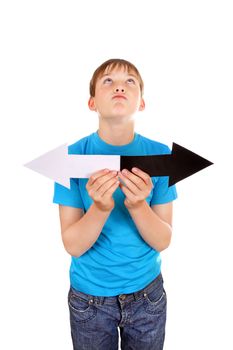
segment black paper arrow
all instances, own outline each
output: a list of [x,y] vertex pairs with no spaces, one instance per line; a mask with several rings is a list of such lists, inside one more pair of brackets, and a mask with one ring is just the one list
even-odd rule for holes
[[127,169],[131,172],[132,167],[137,167],[151,176],[169,176],[169,187],[189,176],[213,164],[213,163],[189,150],[173,142],[172,150],[171,154],[161,155],[132,156],[121,156],[120,161],[120,166],[121,170]]

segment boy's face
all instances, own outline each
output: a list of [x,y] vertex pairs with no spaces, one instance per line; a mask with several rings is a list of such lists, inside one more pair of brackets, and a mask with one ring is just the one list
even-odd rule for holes
[[117,67],[112,70],[106,69],[103,75],[98,78],[96,84],[95,97],[90,97],[88,104],[90,109],[97,112],[99,116],[107,118],[132,116],[136,111],[142,111],[145,107],[145,103],[141,96],[140,86],[136,74],[133,72],[129,72],[122,67]]

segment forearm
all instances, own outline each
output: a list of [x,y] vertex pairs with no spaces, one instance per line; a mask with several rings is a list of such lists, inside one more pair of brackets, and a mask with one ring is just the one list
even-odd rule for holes
[[151,208],[145,200],[141,205],[135,208],[127,208],[139,232],[144,240],[154,249],[158,251],[161,251],[165,249],[169,246],[171,238],[172,230],[171,226],[166,222],[161,219]]
[[100,210],[97,206],[93,203],[83,217],[78,221],[72,225],[67,228],[63,234],[63,242],[66,249],[69,254],[73,256],[78,257],[82,255],[94,245],[98,238],[107,219],[111,212],[111,210],[105,211]]

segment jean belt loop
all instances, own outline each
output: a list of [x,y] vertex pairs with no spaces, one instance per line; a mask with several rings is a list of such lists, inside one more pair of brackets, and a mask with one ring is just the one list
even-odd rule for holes
[[103,296],[99,297],[100,305],[103,305],[105,297],[101,297]]
[[143,294],[143,290],[139,291],[138,291],[134,293],[133,293],[135,301],[139,300],[142,296]]

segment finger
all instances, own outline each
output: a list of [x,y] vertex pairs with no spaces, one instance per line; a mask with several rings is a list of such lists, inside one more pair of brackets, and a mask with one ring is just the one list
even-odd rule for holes
[[119,171],[118,175],[123,182],[124,182],[125,186],[129,189],[131,193],[136,194],[137,194],[139,190],[140,192],[140,188],[133,183],[129,178],[125,176],[121,173]]
[[102,185],[97,191],[99,196],[103,197],[103,196],[109,192],[109,189],[117,183],[119,182],[117,176],[114,176],[114,177],[110,179],[103,184]]
[[[119,172],[120,176],[121,176],[123,181],[126,183],[129,188],[135,191],[137,189],[142,190],[144,190],[146,185],[144,181],[145,180],[143,180],[137,176],[133,174],[129,171],[125,169],[121,172]],[[130,183],[129,181],[130,179]],[[136,185],[136,188],[135,187]]]
[[111,179],[117,176],[117,172],[116,171],[112,171],[107,174],[102,176],[97,179],[96,180],[92,186],[95,191],[98,191],[103,185],[104,184],[110,180]]
[[116,178],[112,178],[107,181],[105,181],[100,187],[98,183],[99,180],[96,180],[96,182],[90,188],[88,192],[89,194],[93,200],[97,201],[101,200],[101,199],[104,194],[112,185],[113,184],[117,181],[117,178],[115,177]]
[[125,186],[121,184],[119,185],[121,189],[127,198],[128,200],[132,202],[135,198],[135,195]]
[[93,174],[90,179],[91,179],[89,185],[94,187],[95,190],[98,190],[99,187],[102,186],[103,183],[107,181],[114,176],[118,175],[117,174],[117,171],[112,171],[108,170],[110,171],[105,171]]
[[111,171],[108,169],[103,169],[101,170],[100,170],[96,172],[93,173],[90,177],[88,181],[88,183],[90,186],[100,177],[104,175],[109,173]]
[[111,197],[112,195],[119,186],[120,182],[120,181],[116,179],[116,180],[108,189],[104,194],[103,197],[106,196]]
[[151,177],[145,172],[138,168],[135,167],[131,169],[133,173],[137,175],[138,176],[143,179],[146,184],[152,183]]

